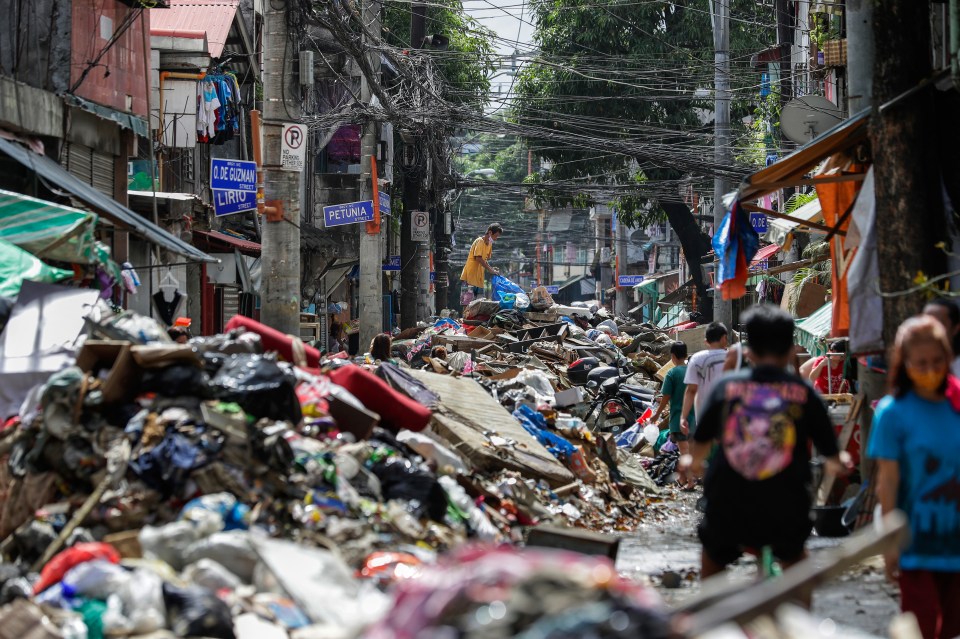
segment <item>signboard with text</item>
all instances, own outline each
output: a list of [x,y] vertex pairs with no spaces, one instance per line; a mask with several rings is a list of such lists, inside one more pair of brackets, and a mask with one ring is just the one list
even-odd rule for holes
[[305,166],[306,150],[307,145],[306,142],[307,135],[305,126],[300,124],[284,124],[282,129],[281,146],[281,170],[302,172]]
[[370,222],[374,220],[373,204],[371,200],[358,202],[332,205],[323,207],[324,221],[325,227],[329,227],[353,224],[364,222]]
[[559,285],[546,285],[545,287],[547,291],[550,295],[554,295],[559,293],[559,289],[560,289]]
[[618,275],[618,286],[623,287],[631,287],[639,284],[644,281],[644,276],[640,275]]
[[390,216],[391,212],[391,198],[389,194],[379,191],[379,210],[381,216]]
[[411,242],[424,243],[429,242],[429,214],[424,211],[410,211],[411,219]]
[[762,213],[752,212],[750,214],[750,220],[752,228],[759,234],[765,234],[768,230],[768,216]]
[[215,216],[219,217],[229,215],[247,212],[257,212],[257,198],[255,192],[228,190],[212,190]]
[[389,256],[389,257],[382,267],[383,271],[401,271],[401,259],[399,255],[394,256]]
[[211,158],[210,183],[213,198],[214,212],[217,217],[247,212],[257,211],[257,199],[256,194],[257,186],[257,168],[255,162],[217,158]]

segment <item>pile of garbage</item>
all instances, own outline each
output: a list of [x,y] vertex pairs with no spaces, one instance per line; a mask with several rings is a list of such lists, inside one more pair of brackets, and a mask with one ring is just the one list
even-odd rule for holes
[[[434,570],[440,556],[470,543],[523,542],[527,529],[546,522],[610,532],[634,529],[657,489],[636,460],[617,447],[614,437],[594,433],[578,418],[557,408],[582,404],[579,394],[563,398],[562,366],[511,364],[518,374],[499,380],[474,368],[473,362],[490,364],[494,358],[452,345],[442,375],[408,365],[437,338],[470,337],[461,323],[446,318],[424,329],[399,363],[323,359],[246,317],[227,333],[174,344],[155,320],[127,312],[115,312],[100,304],[78,324],[64,363],[27,390],[19,410],[0,431],[0,607],[0,626],[18,629],[15,636],[97,637],[154,633],[214,637],[353,637],[381,619],[373,633],[390,634],[391,600],[383,592],[392,585]],[[6,329],[22,336],[30,329],[15,306]],[[630,599],[622,592],[606,604],[633,616]],[[531,580],[548,580],[539,561],[530,564]]]

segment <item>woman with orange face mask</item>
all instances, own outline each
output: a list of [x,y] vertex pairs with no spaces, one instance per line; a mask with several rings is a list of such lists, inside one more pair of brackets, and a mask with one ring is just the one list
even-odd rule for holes
[[956,405],[956,379],[948,375],[953,356],[946,332],[941,324],[929,316],[908,319],[898,330],[890,361],[889,394],[877,404],[867,454],[877,460],[877,495],[884,514],[896,508],[906,512],[911,530],[911,541],[905,550],[885,555],[887,577],[900,583],[903,612],[912,612],[917,616],[924,639],[944,639],[960,636],[960,411]]

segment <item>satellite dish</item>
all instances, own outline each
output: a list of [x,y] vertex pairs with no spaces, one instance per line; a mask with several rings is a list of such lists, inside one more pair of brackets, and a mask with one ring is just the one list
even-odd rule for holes
[[784,135],[792,141],[799,144],[805,144],[823,133],[842,121],[843,117],[840,108],[822,96],[811,95],[796,98],[792,100],[783,107],[781,114],[781,129]]

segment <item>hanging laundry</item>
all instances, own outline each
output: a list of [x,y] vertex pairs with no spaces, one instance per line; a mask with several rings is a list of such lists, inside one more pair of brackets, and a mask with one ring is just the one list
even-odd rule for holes
[[198,110],[197,115],[197,134],[198,142],[207,142],[216,135],[216,112],[221,106],[216,87],[214,82],[206,79],[197,83]]
[[198,142],[220,145],[230,140],[238,134],[241,115],[241,106],[239,84],[235,75],[231,73],[213,73],[207,75],[198,85],[198,114],[197,118]]
[[736,199],[730,211],[726,214],[712,240],[712,245],[718,260],[716,280],[724,300],[737,299],[746,294],[746,281],[749,274],[748,265],[759,248],[759,236],[750,223],[749,215]]

